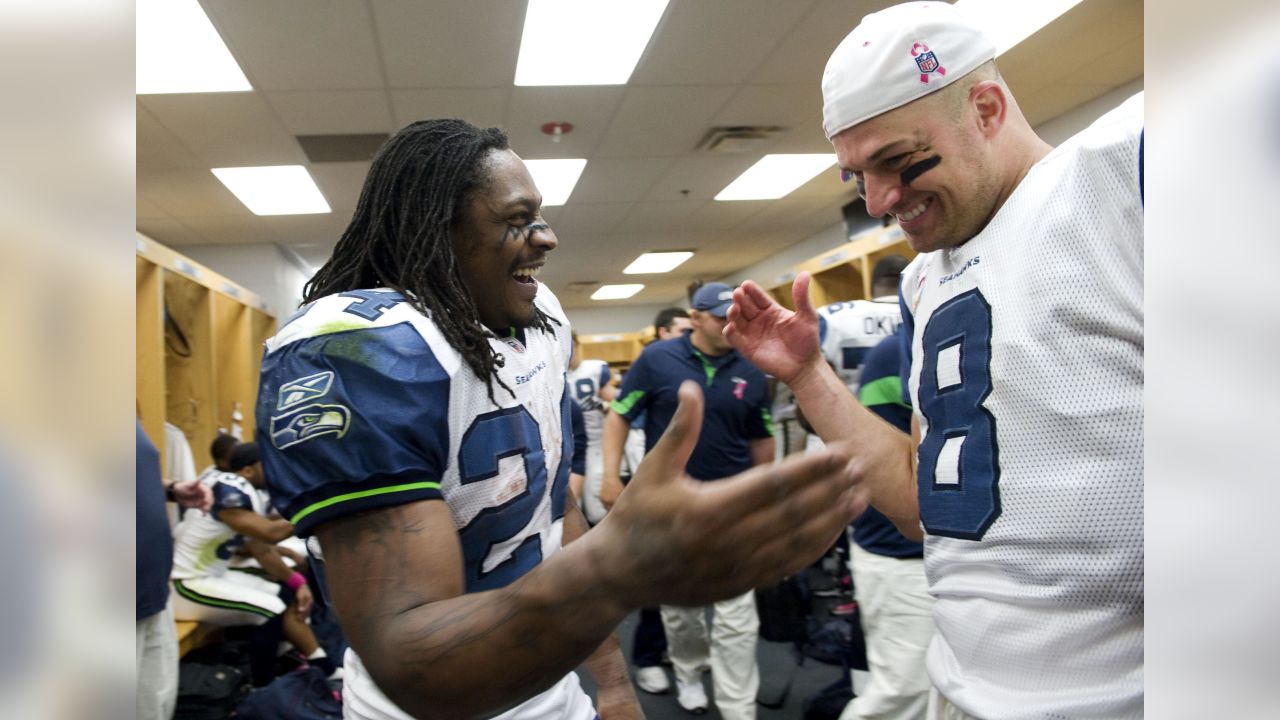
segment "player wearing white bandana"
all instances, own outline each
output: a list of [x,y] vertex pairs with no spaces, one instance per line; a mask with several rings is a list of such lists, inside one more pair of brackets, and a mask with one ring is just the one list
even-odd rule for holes
[[1142,717],[1143,708],[1143,314],[1142,99],[1131,99],[1055,150],[1036,137],[995,68],[992,43],[946,3],[903,4],[868,16],[836,49],[823,76],[824,126],[845,173],[856,181],[873,217],[893,213],[918,256],[903,275],[902,298],[915,443],[901,440],[851,401],[818,352],[815,313],[807,297],[808,274],[796,278],[796,313],[786,311],[752,283],[741,289],[728,335],[757,365],[789,384],[824,440],[854,440],[871,502],[908,536],[924,534],[926,567],[937,629],[927,660],[934,689],[929,718]]

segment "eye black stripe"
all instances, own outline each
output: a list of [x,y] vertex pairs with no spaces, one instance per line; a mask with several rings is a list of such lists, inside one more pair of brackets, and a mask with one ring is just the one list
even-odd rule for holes
[[900,177],[902,184],[907,186],[921,175],[926,172],[932,169],[942,162],[942,157],[936,155],[913,164],[900,173]]

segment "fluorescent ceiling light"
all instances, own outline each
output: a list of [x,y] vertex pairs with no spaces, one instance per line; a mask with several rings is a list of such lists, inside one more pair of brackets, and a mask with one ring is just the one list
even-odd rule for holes
[[543,198],[543,207],[563,205],[567,201],[587,163],[587,159],[547,159],[545,160],[525,160],[524,162]]
[[765,156],[722,190],[714,199],[718,201],[753,200],[769,200],[784,197],[836,162],[835,154],[771,154]]
[[603,285],[591,295],[591,300],[609,300],[629,298],[637,293],[645,287],[643,284],[613,284],[611,285]]
[[645,274],[669,272],[686,261],[693,256],[693,252],[687,251],[677,251],[673,252],[659,252],[645,253],[639,256],[623,270],[623,274]]
[[212,169],[213,174],[247,207],[256,215],[286,215],[328,213],[331,209],[306,169],[299,165],[285,166],[217,168]]
[[577,85],[617,85],[626,84],[666,7],[669,0],[529,0],[514,82],[518,86]]
[[136,7],[136,94],[250,91],[252,87],[197,1],[193,0],[138,0]]
[[979,27],[996,46],[997,55],[1002,54],[1079,3],[1081,0],[1036,0],[1032,3],[1025,0],[957,0],[953,6]]

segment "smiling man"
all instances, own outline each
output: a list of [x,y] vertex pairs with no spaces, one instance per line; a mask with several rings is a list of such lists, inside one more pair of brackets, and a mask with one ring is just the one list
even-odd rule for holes
[[835,50],[823,75],[824,127],[846,175],[855,180],[872,216],[893,215],[919,256],[904,270],[901,291],[905,399],[914,407],[912,442],[861,408],[821,358],[816,314],[807,296],[809,276],[802,273],[793,285],[796,313],[784,309],[752,282],[737,291],[726,334],[756,365],[790,385],[822,439],[851,442],[872,504],[910,537],[921,536],[936,628],[926,659],[933,689],[929,718],[1141,717],[1143,710],[1143,305],[1142,98],[1128,100],[1055,150],[1037,137],[996,70],[994,45],[948,3],[915,1],[866,16]]
[[[470,718],[608,720],[641,716],[612,630],[634,609],[664,603],[696,605],[734,596],[796,570],[817,556],[865,502],[851,484],[842,451],[741,475],[708,494],[682,473],[701,424],[702,402],[695,386],[685,387],[672,429],[640,468],[626,499],[591,533],[568,494],[571,454],[568,323],[555,297],[535,277],[559,241],[541,216],[541,195],[502,132],[450,119],[414,123],[394,135],[375,157],[351,223],[328,261],[306,287],[305,304],[266,345],[257,411],[258,432],[272,497],[308,544],[351,648],[346,657],[346,718]],[[595,709],[572,670],[585,660],[600,688]]]

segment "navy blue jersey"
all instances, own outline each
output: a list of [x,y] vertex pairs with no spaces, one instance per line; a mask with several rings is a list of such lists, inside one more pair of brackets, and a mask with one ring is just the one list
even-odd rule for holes
[[570,397],[565,380],[569,354],[569,326],[553,295],[543,287],[534,302],[559,323],[551,333],[531,329],[489,339],[491,348],[505,357],[497,375],[510,391],[495,382],[491,401],[488,382],[479,378],[447,342],[436,325],[392,290],[371,290],[337,294],[316,301],[294,317],[266,344],[257,409],[258,439],[273,501],[304,537],[326,521],[360,511],[424,500],[445,500],[462,543],[468,592],[500,587],[516,579],[560,547],[571,450]]
[[730,476],[752,467],[749,440],[772,437],[773,430],[769,409],[767,380],[761,372],[734,350],[717,357],[706,356],[694,347],[688,334],[653,343],[646,347],[623,378],[621,389],[611,408],[631,422],[643,413],[647,453],[658,442],[678,407],[678,388],[684,380],[693,380],[700,385],[705,397],[705,409],[701,435],[686,468],[689,475],[697,479],[712,480]]

